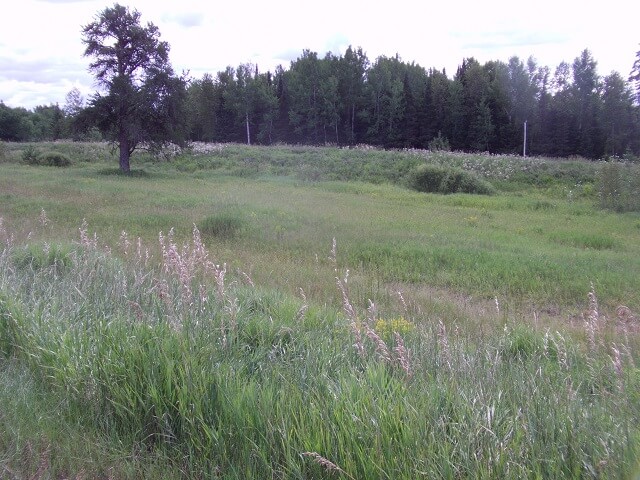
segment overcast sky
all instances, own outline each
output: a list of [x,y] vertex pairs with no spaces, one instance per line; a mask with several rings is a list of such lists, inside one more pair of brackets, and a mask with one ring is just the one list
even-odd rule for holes
[[[587,47],[597,62],[599,75],[605,76],[615,69],[627,79],[640,46],[640,3],[636,0],[579,1],[567,0],[487,0],[434,2],[399,0],[382,2],[354,0],[323,0],[313,3],[302,0],[271,0],[205,1],[121,0],[121,4],[140,10],[144,24],[150,21],[160,28],[161,38],[171,44],[170,59],[176,73],[188,70],[195,79],[243,63],[257,63],[261,71],[272,70],[280,64],[286,68],[307,48],[322,56],[328,51],[340,56],[349,45],[362,47],[372,63],[380,55],[393,56],[398,53],[405,62],[414,62],[426,68],[446,69],[450,77],[464,58],[474,56],[481,64],[491,60],[506,61],[515,54],[525,61],[530,56],[553,70],[562,61],[571,62]],[[37,105],[64,104],[66,94],[75,86],[86,97],[97,89],[87,69],[89,59],[82,56],[81,27],[91,22],[99,12],[115,3],[102,0],[19,0],[4,6],[0,21],[0,98],[7,106],[32,108]]]

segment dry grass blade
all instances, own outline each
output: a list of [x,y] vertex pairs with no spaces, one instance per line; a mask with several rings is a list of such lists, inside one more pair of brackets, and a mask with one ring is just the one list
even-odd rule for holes
[[316,452],[305,452],[301,455],[311,458],[328,472],[338,472],[342,474],[351,479],[354,478],[337,465],[326,458],[322,456]]

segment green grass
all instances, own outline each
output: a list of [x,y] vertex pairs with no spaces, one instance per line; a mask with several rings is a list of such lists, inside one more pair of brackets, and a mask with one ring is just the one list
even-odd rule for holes
[[[371,285],[423,282],[438,288],[450,288],[483,298],[504,297],[503,301],[538,304],[542,310],[552,303],[574,308],[579,307],[592,281],[610,308],[621,302],[638,309],[640,299],[635,279],[639,265],[636,214],[618,215],[597,209],[596,197],[568,197],[559,186],[503,191],[491,197],[457,194],[449,196],[416,193],[390,183],[375,184],[349,181],[301,182],[291,168],[288,176],[266,176],[268,167],[291,164],[297,153],[304,161],[320,163],[324,151],[330,165],[343,155],[346,164],[352,157],[363,163],[369,154],[375,166],[401,157],[400,165],[416,158],[414,154],[286,147],[274,149],[231,146],[222,150],[223,160],[239,169],[248,153],[267,164],[258,176],[238,177],[213,169],[189,173],[172,171],[173,163],[140,163],[138,176],[101,175],[106,169],[104,162],[82,162],[74,158],[75,165],[58,174],[46,168],[4,164],[0,184],[4,222],[26,233],[37,230],[36,217],[43,208],[51,220],[49,235],[68,238],[67,232],[76,230],[84,217],[109,245],[115,245],[122,231],[149,242],[173,227],[178,238],[187,238],[194,223],[206,233],[206,241],[220,261],[235,262],[233,266],[247,269],[261,283],[292,292],[302,285],[323,302],[336,299],[332,283],[318,278],[316,270],[331,271],[324,260],[333,237],[337,238],[343,262],[363,279],[361,304],[371,293]],[[516,159],[477,157],[494,176],[505,174],[494,164],[512,165]],[[193,161],[214,160],[195,156]]]
[[[0,428],[0,477],[17,478],[410,478],[635,478],[640,468],[640,378],[636,319],[617,320],[614,308],[623,303],[633,313],[640,310],[638,216],[599,210],[596,194],[568,195],[566,188],[592,168],[530,161],[522,165],[514,158],[438,154],[429,159],[480,172],[500,189],[494,196],[421,194],[402,187],[403,168],[424,159],[424,152],[388,152],[291,147],[263,148],[216,146],[212,154],[183,156],[171,162],[140,158],[135,176],[117,176],[95,145],[62,145],[59,150],[73,160],[64,170],[6,162],[0,165]],[[524,167],[545,170],[552,180],[522,177],[506,186],[509,174]],[[316,454],[342,469],[329,471]],[[20,145],[9,145],[4,154],[12,158]],[[335,262],[331,250],[334,237],[338,241]],[[599,305],[587,297],[593,286]]]
[[[131,252],[125,262],[95,250],[91,241],[75,249],[70,267],[58,273],[55,264],[18,263],[10,248],[0,259],[1,344],[8,345],[3,395],[8,398],[13,382],[22,382],[17,398],[3,404],[3,418],[12,432],[2,451],[5,469],[27,474],[46,462],[47,474],[103,472],[126,452],[139,451],[132,467],[117,466],[120,478],[135,478],[143,472],[155,479],[160,474],[145,470],[153,459],[162,459],[176,475],[199,476],[201,472],[217,472],[223,478],[330,478],[306,453],[313,452],[335,463],[351,478],[415,478],[419,476],[453,478],[579,478],[596,474],[623,479],[635,471],[638,454],[639,374],[620,342],[609,344],[602,329],[590,350],[575,338],[502,319],[503,329],[485,325],[483,334],[472,324],[447,325],[440,319],[406,309],[402,344],[396,336],[383,343],[363,325],[376,326],[377,314],[390,319],[391,311],[343,315],[272,290],[238,285],[242,277],[229,274],[223,283],[206,287],[207,272],[219,277],[221,267],[209,266],[197,240],[181,252],[180,259],[168,254],[163,266],[146,265],[146,256]],[[110,456],[71,461],[78,447],[94,452],[106,443]],[[20,439],[25,437],[41,461],[36,464],[25,461]],[[20,407],[26,403],[33,408],[45,408],[40,425],[30,423],[31,415]],[[622,349],[620,371],[609,355],[612,347]],[[94,433],[80,442],[72,435],[80,430]],[[61,445],[59,428],[73,428]],[[362,340],[362,356],[352,346]],[[397,349],[404,346],[411,352],[408,357]],[[28,397],[42,391],[43,400]],[[59,398],[56,410],[47,405]],[[404,356],[409,375],[400,360]]]

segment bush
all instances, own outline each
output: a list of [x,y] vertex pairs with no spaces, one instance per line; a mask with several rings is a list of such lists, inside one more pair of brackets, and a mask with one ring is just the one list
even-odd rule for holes
[[442,136],[441,132],[439,132],[437,137],[434,137],[428,144],[428,149],[431,151],[449,151],[451,150],[449,142],[447,138]]
[[438,166],[434,165],[424,164],[416,168],[410,176],[409,182],[409,186],[415,190],[423,192],[449,194],[452,193],[468,193],[489,195],[495,193],[495,189],[490,183],[474,174],[463,170]]
[[39,165],[46,166],[65,167],[71,165],[71,161],[69,157],[62,153],[54,151],[48,151],[40,154],[35,146],[29,145],[22,151],[22,159],[26,164],[35,166]]
[[228,212],[217,214],[205,218],[199,226],[201,234],[206,235],[213,236],[218,238],[227,239],[236,237],[246,226],[246,222],[243,217],[236,213]]
[[28,145],[22,152],[22,158],[24,162],[30,165],[39,165],[39,155],[38,151],[34,145]]
[[0,141],[0,163],[3,163],[9,160],[9,150],[6,144],[5,143]]
[[65,167],[71,165],[71,161],[69,157],[61,153],[53,151],[43,153],[39,157],[39,163],[40,165],[60,167]]

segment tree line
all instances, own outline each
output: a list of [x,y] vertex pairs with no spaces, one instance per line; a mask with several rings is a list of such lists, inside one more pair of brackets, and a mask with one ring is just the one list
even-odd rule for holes
[[[427,69],[396,57],[381,56],[371,62],[362,48],[348,47],[343,55],[328,53],[323,57],[307,49],[286,69],[280,65],[274,71],[261,72],[257,65],[243,64],[197,78],[175,77],[168,61],[168,44],[158,41],[159,33],[153,24],[141,27],[138,14],[116,4],[113,9],[106,9],[98,21],[84,27],[85,55],[95,58],[90,68],[107,91],[106,95],[96,94],[86,103],[77,90],[69,91],[64,108],[54,105],[37,107],[32,111],[0,105],[0,139],[12,141],[43,140],[62,138],[106,138],[120,142],[145,127],[147,137],[177,141],[223,142],[357,145],[368,144],[386,148],[432,148],[499,153],[522,153],[526,123],[526,154],[562,157],[577,155],[592,158],[640,154],[640,51],[629,79],[615,71],[602,78],[590,50],[584,50],[571,64],[563,62],[554,69],[538,65],[533,58],[481,63],[473,58],[465,58],[451,78],[445,70]],[[141,38],[130,33],[132,26],[147,39],[137,47],[150,59],[144,80],[136,88],[135,75],[109,61],[120,57],[100,42],[121,27],[124,43]],[[123,146],[133,151],[137,141]],[[148,106],[132,111],[131,104]],[[127,122],[117,115],[128,115]]]
[[640,111],[631,83],[616,71],[603,78],[597,73],[597,63],[587,49],[570,64],[562,63],[552,72],[547,66],[538,66],[531,57],[526,62],[514,56],[508,62],[492,61],[482,64],[473,58],[464,59],[452,79],[445,72],[402,61],[399,56],[378,58],[371,64],[362,49],[349,47],[343,55],[328,53],[322,58],[307,49],[286,69],[279,67],[273,72],[259,73],[257,66],[246,64],[191,81],[187,89],[188,136],[191,140],[260,143],[284,142],[289,143],[350,145],[364,143],[389,148],[427,148],[431,146],[468,151],[486,151],[494,153],[522,153],[524,123],[528,122],[527,152],[536,155],[560,156],[579,155],[591,158],[640,153]]

